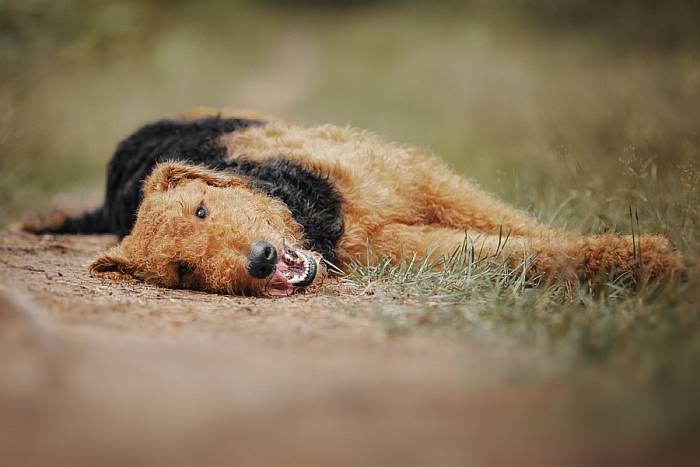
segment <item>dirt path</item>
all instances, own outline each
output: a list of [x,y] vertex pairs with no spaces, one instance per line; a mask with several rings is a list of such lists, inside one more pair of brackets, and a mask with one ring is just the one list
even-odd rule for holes
[[509,382],[508,376],[527,367],[527,356],[496,354],[482,347],[418,333],[388,338],[379,323],[343,312],[346,302],[359,299],[335,294],[274,300],[231,297],[162,289],[135,282],[102,282],[88,276],[85,267],[92,257],[116,240],[111,237],[42,237],[3,231],[0,235],[0,368],[0,449],[5,465],[378,465],[614,465],[653,462],[643,451],[618,441],[581,440],[538,418],[562,394],[562,385],[548,380],[534,386]]

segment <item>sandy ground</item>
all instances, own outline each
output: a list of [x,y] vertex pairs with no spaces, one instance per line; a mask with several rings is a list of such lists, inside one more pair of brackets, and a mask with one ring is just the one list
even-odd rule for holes
[[338,286],[331,286],[331,294],[280,299],[241,298],[156,288],[136,282],[103,282],[88,276],[86,266],[96,254],[116,241],[113,237],[38,236],[6,231],[0,233],[0,445],[4,465],[296,465],[654,465],[658,459],[636,439],[630,442],[580,435],[554,421],[541,419],[565,392],[565,382],[544,379],[535,384],[520,384],[508,378],[527,369],[529,356],[492,351],[476,344],[419,332],[388,338],[380,323],[343,311],[349,302],[362,306],[360,299],[344,296]]

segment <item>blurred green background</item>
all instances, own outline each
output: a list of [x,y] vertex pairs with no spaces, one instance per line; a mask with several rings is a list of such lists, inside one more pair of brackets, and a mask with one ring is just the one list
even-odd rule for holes
[[[630,203],[639,208],[644,230],[678,231],[680,222],[697,222],[697,216],[669,216],[669,211],[691,210],[698,178],[700,102],[699,7],[696,2],[541,0],[524,1],[486,0],[433,2],[427,1],[184,1],[0,0],[0,226],[30,211],[45,209],[56,203],[53,194],[69,191],[100,193],[105,165],[118,141],[146,121],[199,106],[227,106],[248,108],[309,122],[330,122],[367,128],[398,141],[432,148],[459,171],[478,180],[484,187],[559,226],[584,231],[623,229]],[[660,190],[674,193],[673,199],[649,197]]]

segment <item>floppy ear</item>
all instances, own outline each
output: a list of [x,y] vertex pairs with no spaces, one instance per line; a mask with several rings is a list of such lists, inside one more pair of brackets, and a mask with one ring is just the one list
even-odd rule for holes
[[239,185],[242,183],[239,179],[224,172],[209,169],[199,166],[173,162],[162,163],[155,167],[147,179],[144,185],[144,193],[146,194],[158,191],[165,191],[176,186],[180,183],[186,180],[199,179],[210,185],[219,187]]
[[120,245],[110,249],[92,263],[89,268],[90,275],[94,277],[111,279],[116,280],[120,280],[133,278],[133,274],[135,270],[135,266],[124,254]]

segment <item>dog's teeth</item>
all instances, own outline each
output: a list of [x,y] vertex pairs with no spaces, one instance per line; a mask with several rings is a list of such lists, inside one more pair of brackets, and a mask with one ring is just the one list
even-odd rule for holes
[[300,282],[306,279],[308,275],[308,273],[304,272],[306,273],[295,275],[293,275],[289,280],[290,283],[295,284]]

